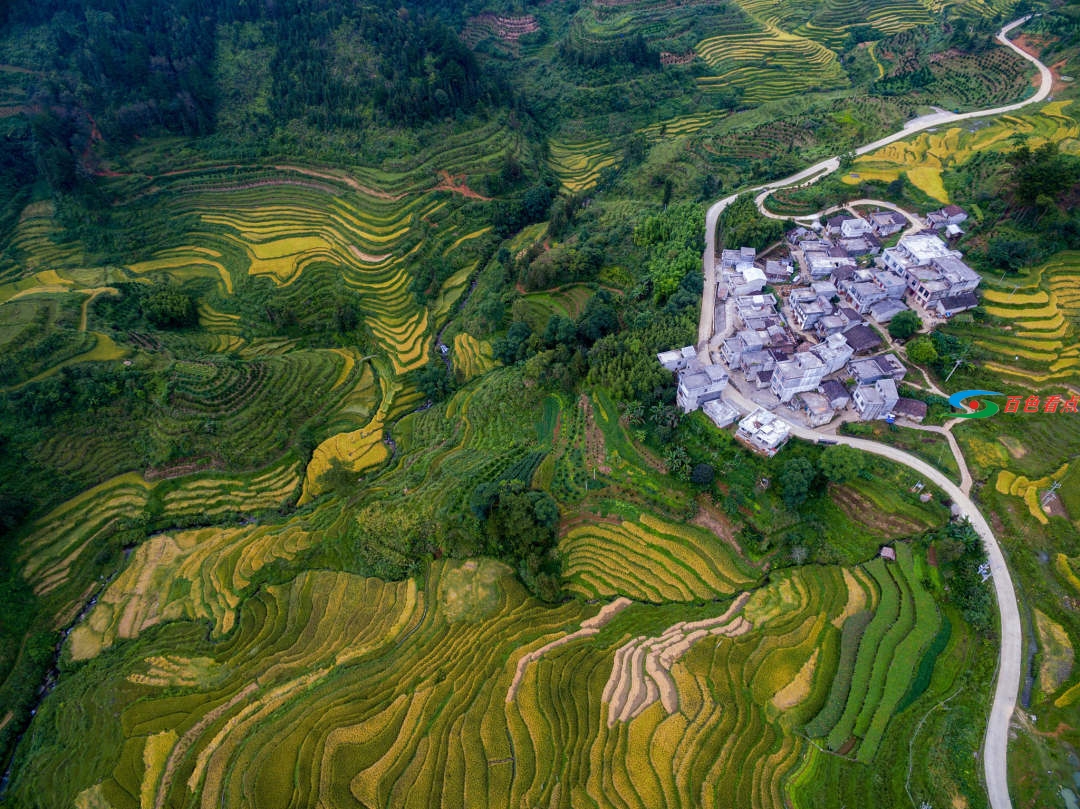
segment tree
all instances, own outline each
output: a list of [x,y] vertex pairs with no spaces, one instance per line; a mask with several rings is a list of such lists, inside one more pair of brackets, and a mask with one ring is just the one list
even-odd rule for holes
[[804,458],[792,458],[783,464],[778,478],[782,500],[788,508],[793,510],[806,501],[816,474],[816,470],[811,462]]
[[712,465],[705,463],[699,463],[694,466],[691,472],[690,477],[691,482],[699,486],[707,486],[711,484],[715,476],[715,471]]
[[917,313],[912,310],[904,310],[893,317],[889,322],[888,331],[889,335],[895,339],[902,340],[906,340],[922,328],[922,322]]
[[926,337],[920,337],[907,344],[906,349],[906,353],[909,360],[917,364],[926,365],[932,364],[938,360],[939,356],[930,338]]
[[193,325],[197,320],[197,314],[194,302],[190,296],[177,286],[172,284],[157,284],[140,302],[140,307],[147,320],[159,328],[179,328]]
[[841,483],[858,475],[865,466],[864,457],[859,451],[851,447],[843,445],[835,445],[825,449],[818,462],[818,466],[823,475],[830,481],[837,483]]

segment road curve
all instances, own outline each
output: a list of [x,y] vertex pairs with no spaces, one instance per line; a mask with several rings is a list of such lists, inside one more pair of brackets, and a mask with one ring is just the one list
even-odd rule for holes
[[[988,523],[968,495],[940,472],[921,460],[895,448],[862,439],[830,435],[831,440],[902,463],[935,483],[962,509],[983,541],[988,555],[1000,615],[1001,641],[996,686],[983,746],[983,761],[988,798],[992,809],[1013,809],[1008,789],[1007,750],[1009,725],[1016,706],[1022,661],[1021,624],[1015,591],[1003,553]],[[1014,104],[966,113],[936,112],[908,121],[902,129],[855,150],[855,155],[862,155],[923,130],[949,123],[1009,113],[1046,99],[1051,92],[1053,76],[1043,63],[1008,40],[1007,35],[1034,15],[1026,15],[1004,26],[997,35],[997,40],[1037,67],[1040,75],[1040,87],[1034,95]],[[708,342],[714,320],[717,278],[716,257],[716,227],[720,213],[738,197],[738,192],[715,202],[706,212],[705,249],[703,259],[705,281],[697,349],[709,360]],[[795,184],[809,184],[837,170],[840,165],[840,157],[831,157],[788,177],[749,189],[761,207],[768,192]],[[758,407],[730,386],[726,395],[737,405],[750,412]],[[792,435],[816,442],[819,433],[792,423]]]

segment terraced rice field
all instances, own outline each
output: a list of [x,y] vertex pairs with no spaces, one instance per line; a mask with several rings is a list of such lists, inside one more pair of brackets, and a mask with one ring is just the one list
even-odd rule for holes
[[[106,640],[123,624],[132,636],[125,661],[83,668],[63,679],[38,721],[52,727],[52,737],[35,739],[35,757],[13,782],[13,798],[29,794],[59,804],[163,807],[193,801],[203,805],[256,806],[283,800],[305,805],[460,806],[780,807],[802,788],[790,779],[810,750],[800,728],[832,700],[847,627],[857,619],[867,628],[858,644],[856,683],[850,691],[863,735],[856,757],[869,763],[910,683],[912,667],[890,665],[893,659],[916,660],[931,647],[925,632],[906,628],[934,604],[916,582],[909,553],[888,569],[878,561],[853,574],[827,566],[780,572],[769,585],[720,604],[652,607],[621,601],[600,609],[577,600],[551,608],[528,598],[507,567],[491,562],[435,562],[423,580],[392,583],[331,571],[305,572],[288,582],[262,587],[236,605],[228,597],[258,563],[308,539],[254,529],[254,552],[234,564],[245,533],[208,530],[161,536],[111,588],[90,619]],[[90,746],[63,781],[49,776],[88,732],[116,743]],[[171,586],[151,565],[154,552],[182,571],[206,571]],[[58,706],[78,694],[93,728]],[[186,609],[212,622],[210,635],[182,615]],[[100,656],[87,637],[85,653]]]
[[706,92],[732,86],[742,89],[746,102],[761,103],[808,92],[847,87],[849,82],[834,53],[817,42],[782,30],[767,22],[761,30],[737,34],[726,33],[704,39],[694,49],[713,71],[714,75],[699,78],[699,86]]
[[822,43],[832,49],[841,45],[849,29],[856,25],[867,25],[885,34],[892,34],[930,23],[937,8],[930,3],[917,0],[901,0],[895,3],[888,0],[829,0],[809,7],[798,0],[780,0],[774,3],[767,0],[739,0],[740,6],[750,15],[760,20],[767,20],[784,29]]
[[995,482],[995,488],[999,493],[1021,497],[1027,506],[1031,515],[1042,524],[1047,524],[1049,520],[1042,507],[1040,499],[1042,493],[1050,487],[1054,482],[1062,480],[1068,472],[1069,462],[1065,464],[1052,474],[1036,480],[1031,480],[1022,475],[1018,475],[1006,469],[1001,469]]
[[654,602],[698,600],[733,594],[750,580],[733,560],[729,549],[712,535],[698,528],[666,522],[643,514],[636,522],[624,521],[620,524],[592,524],[572,529],[559,544],[569,589],[588,598],[603,598],[619,595],[638,601]]
[[287,455],[279,464],[245,477],[225,474],[197,475],[182,480],[149,482],[138,473],[127,473],[91,489],[39,519],[21,545],[19,559],[38,596],[48,594],[68,581],[75,566],[85,564],[125,519],[136,518],[152,508],[176,520],[195,517],[205,520],[237,513],[250,513],[277,508],[294,496],[300,482],[300,463]]
[[1074,378],[1080,371],[1080,348],[1076,345],[1077,325],[1080,321],[1080,253],[1062,252],[1043,265],[1029,271],[1009,284],[999,283],[997,278],[984,282],[983,300],[987,314],[1006,321],[1007,328],[971,325],[976,344],[991,355],[988,367],[1014,378],[1042,382]]
[[493,358],[491,343],[485,340],[478,340],[467,333],[461,332],[454,337],[452,352],[453,362],[455,371],[466,381],[483,374],[495,367],[497,361]]
[[618,151],[612,143],[605,139],[574,142],[553,140],[549,144],[549,165],[565,189],[574,193],[590,189],[596,185],[603,169],[618,164]]
[[890,182],[903,175],[929,196],[944,203],[949,201],[941,177],[943,171],[964,164],[973,154],[988,150],[1009,152],[1014,148],[1010,140],[1016,134],[1025,136],[1030,149],[1048,142],[1057,143],[1062,151],[1080,154],[1080,123],[1071,116],[1071,101],[1060,101],[1048,104],[1035,113],[1021,116],[1006,115],[972,132],[960,127],[951,127],[943,131],[928,131],[903,141],[897,141],[856,159],[851,172],[841,178],[845,183],[854,184],[868,180]]

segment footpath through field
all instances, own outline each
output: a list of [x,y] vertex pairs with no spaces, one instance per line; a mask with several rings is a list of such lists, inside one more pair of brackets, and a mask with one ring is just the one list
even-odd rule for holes
[[[996,687],[985,737],[982,754],[988,797],[992,809],[1011,809],[1012,805],[1008,790],[1007,750],[1010,720],[1015,710],[1022,662],[1021,626],[1015,591],[1003,553],[988,523],[966,492],[925,462],[896,448],[865,440],[829,434],[829,440],[891,459],[907,466],[935,483],[960,507],[984,542],[988,554],[1000,616],[1001,640]],[[1046,99],[1052,88],[1052,73],[1043,63],[1008,40],[1007,35],[1034,15],[1026,15],[1004,26],[997,35],[997,40],[1037,67],[1042,81],[1038,91],[1027,99],[1010,105],[964,113],[939,111],[910,120],[901,130],[856,149],[854,154],[862,155],[926,129],[963,120],[1007,114]],[[710,362],[710,340],[713,336],[717,284],[716,247],[716,227],[721,212],[739,196],[733,194],[713,204],[707,211],[703,266],[705,280],[697,348],[703,362]],[[822,161],[789,177],[750,189],[760,210],[764,213],[764,201],[772,191],[798,184],[807,185],[837,170],[841,159],[837,156]],[[729,385],[727,395],[734,404],[749,412],[758,406]],[[815,442],[824,433],[791,423],[792,435]],[[965,484],[971,480],[961,454],[958,458]]]

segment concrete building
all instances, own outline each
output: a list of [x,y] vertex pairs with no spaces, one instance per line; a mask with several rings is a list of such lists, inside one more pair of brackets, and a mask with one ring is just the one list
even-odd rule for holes
[[845,385],[837,380],[832,379],[828,380],[824,380],[818,390],[821,394],[827,398],[831,407],[837,411],[847,407],[850,402],[850,395]]
[[951,204],[936,211],[931,212],[927,214],[927,222],[929,226],[937,230],[944,229],[951,225],[957,226],[968,219],[968,215],[961,207]]
[[[883,344],[882,338],[870,327],[860,321],[847,327],[842,333],[855,354],[862,354],[873,350]],[[843,313],[844,309],[838,310]]]
[[872,384],[856,386],[852,394],[852,404],[859,415],[860,419],[866,421],[886,418],[891,413],[899,398],[897,392],[895,381],[890,378],[879,379]]
[[825,374],[825,365],[817,355],[807,351],[797,353],[789,360],[776,363],[770,383],[770,391],[783,403],[790,401],[793,396],[801,392],[815,389],[820,383]]
[[791,282],[794,271],[793,263],[789,257],[784,259],[770,259],[766,261],[764,270],[767,282],[771,284],[782,284]]
[[777,298],[771,294],[751,294],[749,295],[740,295],[735,298],[736,312],[740,320],[745,324],[747,320],[754,318],[767,318],[777,314]]
[[824,367],[823,377],[841,370],[853,355],[853,350],[842,334],[835,334],[830,336],[823,342],[813,347],[809,351],[821,360]]
[[740,415],[740,411],[728,402],[722,399],[715,399],[707,402],[702,405],[702,412],[714,422],[719,428],[724,428],[734,423]]
[[710,365],[699,368],[689,367],[680,372],[677,393],[677,403],[686,414],[698,409],[704,402],[720,398],[728,383],[729,377],[721,365]]
[[877,356],[852,360],[848,363],[847,368],[849,374],[855,381],[857,385],[867,385],[884,378],[890,378],[897,382],[902,380],[906,374],[906,369],[901,361],[895,356],[891,354],[882,354]]
[[795,327],[801,331],[812,328],[821,318],[834,312],[835,308],[828,298],[820,295],[811,289],[800,289],[792,291],[788,299],[792,322]]
[[837,244],[844,249],[850,257],[859,257],[871,255],[877,255],[881,250],[881,245],[872,234],[868,233],[864,235],[840,238]]
[[874,211],[868,217],[874,233],[880,238],[884,238],[899,232],[903,229],[906,224],[906,218],[901,214],[897,212],[889,210],[882,211]]
[[898,300],[887,298],[871,305],[868,312],[871,318],[876,322],[880,324],[884,324],[888,322],[897,314],[910,308]]
[[752,450],[771,457],[786,443],[790,436],[790,426],[777,416],[762,407],[740,420],[736,434],[736,438],[746,446]]
[[881,260],[885,267],[895,272],[902,277],[908,278],[909,267],[929,266],[934,259],[950,257],[959,259],[962,255],[957,251],[953,250],[934,233],[922,232],[903,236],[895,247],[883,250]]
[[978,306],[978,299],[973,292],[967,292],[956,295],[952,295],[939,299],[934,306],[934,310],[942,317],[951,317],[956,314],[973,308]]
[[926,403],[916,399],[900,397],[894,406],[893,411],[897,416],[920,424],[925,418],[927,414],[928,408]]
[[806,415],[810,427],[817,427],[827,424],[834,418],[836,414],[827,397],[815,391],[806,391],[796,395],[795,400]]
[[686,368],[689,361],[697,358],[697,351],[695,347],[691,346],[687,346],[682,348],[659,353],[657,357],[662,366],[666,369],[673,372],[677,372]]

